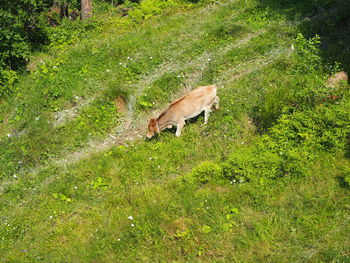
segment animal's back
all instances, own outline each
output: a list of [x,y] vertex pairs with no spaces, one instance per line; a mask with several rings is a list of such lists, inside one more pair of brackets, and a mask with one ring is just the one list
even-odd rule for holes
[[212,103],[216,96],[217,88],[214,84],[209,86],[202,86],[197,88],[189,93],[183,97],[173,102],[170,107],[172,112],[177,115],[181,115],[178,117],[191,118],[196,116],[200,113],[211,103]]

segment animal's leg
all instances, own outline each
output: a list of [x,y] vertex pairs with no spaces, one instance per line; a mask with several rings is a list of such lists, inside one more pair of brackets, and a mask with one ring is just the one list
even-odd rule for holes
[[207,123],[210,113],[210,107],[206,107],[208,108],[205,108],[204,113],[204,124],[208,124]]
[[214,106],[215,110],[219,110],[219,98],[217,95],[214,100]]
[[184,120],[180,121],[182,122],[177,123],[176,137],[177,136],[178,138],[181,134],[181,132],[185,124]]

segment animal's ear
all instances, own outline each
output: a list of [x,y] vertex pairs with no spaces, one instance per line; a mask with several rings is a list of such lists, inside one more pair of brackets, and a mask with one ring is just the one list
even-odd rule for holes
[[156,120],[153,118],[151,118],[149,122],[149,125],[154,126],[156,124]]
[[148,123],[149,126],[153,126],[154,124],[155,119],[153,118],[151,118]]

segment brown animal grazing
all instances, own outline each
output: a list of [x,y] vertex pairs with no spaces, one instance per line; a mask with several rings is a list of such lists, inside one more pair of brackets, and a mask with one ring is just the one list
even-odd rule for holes
[[339,72],[330,77],[327,81],[327,85],[328,87],[333,88],[342,84],[342,82],[347,84],[348,80],[348,76],[346,72],[342,71],[340,72]]
[[171,103],[165,111],[160,114],[158,118],[151,118],[148,124],[147,138],[150,138],[156,134],[160,133],[163,129],[167,128],[171,128],[173,125],[177,125],[176,135],[177,137],[181,135],[181,131],[185,124],[185,120],[192,118],[198,115],[204,110],[204,124],[206,124],[213,104],[216,110],[220,109],[219,108],[219,97],[216,95],[217,91],[217,87],[214,85],[210,85],[208,86],[202,86],[197,88],[189,93],[183,97]]

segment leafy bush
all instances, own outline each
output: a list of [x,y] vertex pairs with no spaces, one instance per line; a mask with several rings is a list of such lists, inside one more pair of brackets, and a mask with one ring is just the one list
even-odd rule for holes
[[25,65],[29,58],[30,52],[38,48],[46,42],[46,38],[38,18],[40,13],[51,5],[51,1],[43,0],[30,1],[22,0],[16,0],[15,2],[7,0],[2,0],[0,7],[0,88],[0,98],[8,95],[13,92],[13,84],[17,78],[16,71],[20,69]]
[[344,179],[348,186],[350,187],[350,173],[348,173],[345,177]]
[[18,76],[16,72],[12,70],[8,69],[2,69],[0,66],[0,98],[10,94],[14,91],[14,87],[13,85],[16,80],[17,80]]
[[242,148],[244,147],[238,149],[231,154],[228,159],[223,165],[223,172],[225,176],[231,180],[251,180],[258,177],[274,178],[281,175],[281,171],[282,165],[283,160],[281,156],[273,152],[267,151],[259,152],[258,148],[254,149],[250,148]]
[[337,178],[342,182],[343,186],[348,187],[350,187],[350,168],[348,167],[343,167],[341,170],[340,176]]
[[257,178],[273,178],[287,174],[296,176],[305,175],[308,167],[318,151],[325,151],[344,150],[347,148],[350,125],[350,102],[349,97],[345,97],[339,104],[330,103],[318,105],[314,108],[302,110],[284,114],[278,119],[276,124],[268,130],[268,133],[262,136],[261,140],[257,142],[250,148],[240,148],[231,154],[228,159],[223,165],[223,169],[224,175],[228,178],[246,178],[251,180]]
[[200,186],[209,182],[218,182],[224,178],[222,169],[220,165],[212,161],[204,161],[196,167],[190,172],[184,175],[177,177],[172,183],[172,188],[180,192],[187,191],[192,191]]
[[8,0],[3,0],[0,7],[0,63],[3,63],[11,68],[15,70],[22,67],[27,59],[31,50],[36,49],[46,42],[45,34],[43,30],[43,26],[40,22],[39,18],[39,14],[45,10],[47,10],[52,4],[52,0],[37,0],[33,1],[17,0],[15,2]]
[[295,48],[294,56],[295,56],[298,62],[296,65],[295,70],[298,72],[306,74],[307,73],[313,73],[320,69],[322,60],[321,60],[319,47],[321,42],[319,36],[317,35],[312,38],[308,39],[305,38],[302,33],[298,33],[296,38],[294,42]]
[[[32,1],[20,0],[13,1],[5,0],[1,2],[0,11],[0,98],[13,92],[12,84],[16,80],[15,71],[22,70],[28,61],[30,53],[34,51],[39,50],[49,43],[51,50],[63,49],[66,45],[74,43],[84,32],[99,27],[99,23],[92,20],[87,23],[83,23],[79,21],[74,22],[66,20],[60,20],[61,26],[51,27],[49,24],[49,9],[53,4],[53,0],[34,0]],[[70,2],[71,5],[76,5],[77,1],[63,1],[65,2]],[[57,2],[62,4],[62,0]]]
[[346,138],[349,132],[350,124],[350,103],[349,99],[347,99],[338,104],[319,105],[316,108],[294,113],[289,115],[285,114],[278,121],[277,125],[270,129],[269,136],[274,140],[279,142],[280,147],[299,147],[304,146],[310,148],[314,148],[318,150],[331,150],[335,148],[342,149],[346,149]]
[[[265,131],[274,124],[282,114],[291,113],[297,110],[309,109],[321,103],[329,101],[330,96],[340,96],[342,91],[338,90],[336,94],[325,85],[324,77],[321,58],[319,52],[320,39],[318,35],[307,40],[300,32],[294,41],[294,50],[292,54],[292,64],[286,69],[286,75],[276,75],[275,79],[269,79],[270,83],[266,84],[265,90],[260,101],[253,109],[251,114],[261,132]],[[283,62],[279,62],[283,66]]]
[[87,22],[83,22],[79,20],[75,21],[62,20],[60,25],[56,27],[46,27],[45,32],[47,36],[49,44],[50,51],[56,51],[56,50],[65,48],[65,47],[74,43],[79,39],[86,33],[92,30],[97,30],[101,28],[101,22],[90,18]]
[[214,181],[218,180],[222,178],[222,171],[221,166],[211,161],[205,161],[191,171],[190,176],[194,177],[196,180],[202,184],[204,184],[214,180]]
[[138,6],[132,10],[129,11],[129,15],[134,21],[139,22],[146,21],[151,17],[155,15],[160,15],[163,11],[163,9],[176,5],[176,3],[172,0],[142,0]]

